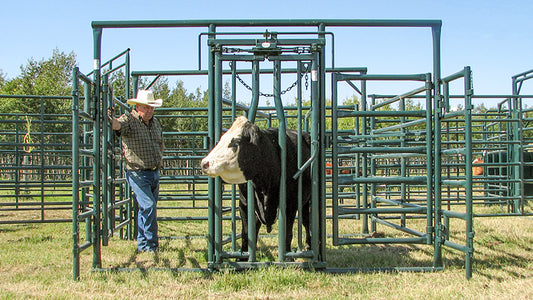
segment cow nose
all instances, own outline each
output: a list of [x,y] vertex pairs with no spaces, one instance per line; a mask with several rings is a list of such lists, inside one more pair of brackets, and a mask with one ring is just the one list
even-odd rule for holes
[[209,161],[202,161],[201,164],[201,168],[204,173],[208,171],[207,170],[209,167]]

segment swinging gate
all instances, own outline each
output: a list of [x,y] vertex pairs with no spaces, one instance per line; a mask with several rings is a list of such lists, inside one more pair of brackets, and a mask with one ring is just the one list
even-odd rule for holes
[[[263,119],[283,132],[288,128],[288,112],[282,100],[282,74],[293,73],[296,79],[291,87],[297,87],[294,129],[310,131],[311,139],[311,158],[307,161],[299,160],[300,171],[310,168],[312,176],[311,224],[312,238],[311,251],[303,250],[301,217],[296,227],[298,248],[293,251],[285,252],[286,211],[285,176],[299,176],[282,172],[278,221],[278,262],[257,262],[255,236],[239,237],[235,232],[235,225],[225,226],[226,213],[231,212],[231,222],[235,222],[235,196],[228,198],[220,178],[208,179],[208,269],[247,268],[268,264],[295,265],[335,272],[358,271],[350,268],[337,269],[327,268],[326,249],[328,211],[331,211],[333,245],[411,243],[434,245],[434,266],[407,269],[413,271],[442,270],[441,247],[448,246],[464,252],[467,277],[471,276],[472,239],[471,184],[471,101],[470,69],[466,69],[442,80],[440,76],[440,21],[348,20],[223,20],[219,21],[153,21],[93,22],[95,63],[92,79],[76,71],[74,77],[73,128],[82,128],[73,132],[73,228],[74,278],[79,278],[79,253],[93,245],[93,269],[101,269],[100,246],[106,244],[113,232],[126,229],[131,238],[132,203],[128,187],[121,174],[116,174],[113,146],[109,144],[111,130],[101,115],[114,100],[100,65],[102,29],[107,28],[167,27],[205,27],[209,31],[198,36],[207,36],[208,69],[173,73],[207,75],[209,95],[207,152],[212,149],[237,112],[235,85],[237,80],[244,82],[239,74],[250,74],[251,105],[245,110],[249,119],[258,122]],[[326,45],[327,27],[426,27],[431,29],[433,40],[433,74],[395,75],[369,75],[365,68],[335,68],[332,57],[331,67],[326,66]],[[420,87],[401,95],[367,95],[367,82],[376,80],[420,82]],[[441,93],[441,86],[462,78],[465,85],[464,110],[452,113],[446,104],[447,96]],[[441,201],[442,185],[460,187],[465,191],[461,200],[467,208],[465,213],[443,208]],[[464,134],[453,143],[443,144],[441,128],[450,117],[460,117],[465,126]],[[259,106],[260,92],[260,74],[271,74],[273,105],[269,109],[274,112],[266,115]],[[337,90],[339,84],[347,84],[360,94],[361,105],[353,107],[337,106]],[[293,27],[316,28],[308,32],[223,32],[216,29],[229,27]],[[466,241],[462,244],[448,239],[446,225],[450,218],[466,220]],[[232,112],[223,110],[223,79],[225,75],[232,76]],[[457,176],[440,176],[445,158],[455,160],[454,167],[459,171]],[[302,94],[303,78],[310,75],[310,105],[304,108]],[[79,107],[78,80],[86,82],[84,110]],[[239,238],[250,240],[248,252],[236,251],[235,241]],[[286,142],[284,133],[279,135],[283,171],[286,159]],[[338,129],[340,119],[354,119],[354,128],[349,130]],[[331,107],[326,106],[326,82],[328,74],[331,78]],[[406,100],[412,97],[424,98],[422,107],[412,108]],[[86,223],[87,241],[80,244],[79,230],[82,222]],[[378,224],[399,231],[401,235],[381,233]],[[353,222],[361,222],[361,233],[354,232]],[[398,112],[383,109],[393,104],[399,106]],[[253,214],[254,201],[248,201],[249,215]],[[255,232],[254,221],[248,223],[250,234]],[[120,186],[120,199],[116,199],[116,186]],[[268,61],[272,68],[261,68]],[[167,75],[174,72],[152,72]],[[129,58],[126,65],[129,75]],[[325,126],[331,120],[331,128]],[[249,185],[249,196],[253,192]]]

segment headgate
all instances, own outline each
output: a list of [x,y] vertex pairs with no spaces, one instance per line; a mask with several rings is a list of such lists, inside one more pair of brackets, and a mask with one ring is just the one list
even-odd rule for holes
[[[198,37],[207,36],[208,56],[208,70],[191,71],[147,72],[156,75],[189,74],[207,74],[209,95],[207,151],[212,148],[237,114],[236,81],[246,84],[251,92],[251,105],[245,110],[249,119],[257,122],[265,116],[269,125],[278,126],[283,133],[288,127],[288,114],[282,99],[282,86],[289,85],[281,79],[284,73],[294,73],[296,79],[291,87],[297,87],[295,129],[310,131],[312,141],[310,161],[299,161],[300,171],[309,168],[312,174],[312,251],[305,251],[302,246],[301,220],[297,222],[298,248],[286,253],[284,241],[286,205],[284,175],[282,171],[278,225],[278,262],[257,262],[254,235],[240,237],[236,234],[235,193],[229,198],[220,179],[208,179],[208,269],[247,268],[268,264],[293,265],[336,271],[358,271],[353,269],[328,269],[326,255],[326,221],[328,208],[332,211],[333,245],[361,243],[421,243],[435,246],[434,266],[405,269],[425,271],[442,269],[441,246],[448,246],[466,252],[467,277],[471,277],[472,232],[471,209],[461,213],[443,209],[441,201],[441,185],[462,186],[465,191],[464,203],[471,206],[471,148],[469,130],[450,148],[443,145],[440,129],[449,116],[461,116],[465,126],[472,126],[469,117],[471,111],[469,69],[442,80],[440,74],[440,40],[441,20],[231,20],[199,21],[123,21],[93,22],[94,38],[94,67],[93,80],[76,72],[74,83],[80,79],[87,83],[86,98],[90,95],[92,111],[79,111],[78,102],[73,103],[75,121],[84,116],[93,127],[90,138],[93,151],[73,150],[73,157],[79,160],[78,155],[87,155],[93,166],[90,180],[76,173],[74,188],[74,277],[79,278],[79,262],[76,258],[80,251],[93,245],[94,249],[93,269],[101,268],[99,248],[115,230],[131,225],[131,201],[126,186],[123,200],[115,201],[117,181],[114,174],[116,163],[108,154],[114,146],[106,144],[111,138],[108,127],[102,125],[102,112],[112,103],[113,97],[101,65],[102,32],[104,28],[204,27],[208,29]],[[432,73],[405,75],[368,75],[366,68],[338,68],[331,57],[331,67],[326,67],[326,36],[334,34],[325,30],[334,27],[424,27],[432,29]],[[442,83],[465,77],[465,109],[455,114],[451,113],[441,92]],[[412,81],[420,83],[420,87],[401,95],[367,95],[367,81]],[[337,106],[337,86],[345,82],[361,95],[361,105],[350,110]],[[449,241],[446,235],[446,225],[449,218],[465,219],[467,224],[467,240],[465,245]],[[265,114],[259,106],[261,73],[271,75],[273,106],[268,107],[275,113]],[[223,109],[223,77],[232,76],[232,109],[229,113]],[[440,173],[444,157],[453,157],[459,176],[441,178]],[[362,220],[362,236],[354,238],[353,226],[345,236],[340,230],[340,222]],[[78,221],[88,219],[86,232],[93,234],[86,244],[78,244]],[[304,108],[302,95],[302,77],[310,75],[310,105]],[[378,224],[398,230],[407,236],[382,236],[377,228]],[[353,118],[355,128],[347,132],[337,129],[338,121],[344,118]],[[266,27],[267,31],[257,32],[220,31],[232,27]],[[331,75],[331,115],[327,115],[326,76]],[[238,238],[250,240],[248,252],[237,252],[235,242]],[[279,135],[283,167],[286,160],[286,135]],[[271,31],[270,27],[313,28],[309,31]],[[422,107],[413,107],[405,100],[414,97],[424,98]],[[108,224],[117,220],[114,210],[126,211],[118,227]],[[245,83],[241,74],[250,74],[251,84]],[[400,108],[392,113],[385,108],[394,104]],[[253,214],[254,201],[249,201],[249,215]],[[254,222],[249,222],[249,233],[255,233]],[[102,136],[104,140],[103,157],[99,151]],[[77,164],[72,171],[85,172]],[[73,97],[77,98],[79,89],[75,86]],[[91,186],[94,192],[89,196],[87,190]],[[81,137],[75,136],[73,142],[81,141]],[[269,61],[271,68],[262,68]],[[332,125],[330,130],[326,125],[330,120]],[[326,167],[331,162],[331,171]]]
[[[294,39],[281,38],[278,32],[266,32],[263,39],[227,39],[217,38],[214,28],[210,28],[210,36],[207,43],[210,48],[209,77],[210,90],[215,92],[210,95],[210,149],[217,142],[222,134],[222,68],[225,61],[229,61],[235,77],[238,64],[249,63],[251,67],[252,87],[251,85],[252,97],[248,119],[254,123],[259,102],[259,86],[260,62],[268,59],[272,64],[271,70],[277,126],[280,130],[279,140],[281,155],[280,201],[278,223],[279,230],[278,255],[278,262],[288,263],[296,258],[309,258],[313,267],[324,267],[325,245],[323,235],[325,231],[325,218],[323,206],[325,187],[323,177],[323,146],[324,136],[325,104],[323,100],[320,83],[324,81],[324,71],[323,48],[325,41],[324,34],[318,34],[316,38]],[[285,132],[288,127],[281,95],[281,80],[282,64],[292,61],[296,62],[297,70],[296,83],[301,90],[301,77],[307,68],[311,74],[311,109],[310,113],[311,159],[306,162],[299,158],[298,164],[301,171],[309,166],[313,179],[311,205],[311,214],[312,250],[306,252],[302,250],[301,215],[298,219],[298,250],[294,252],[286,252],[285,233],[289,224],[285,224],[286,208],[286,176],[294,176],[298,174],[285,174],[287,142]],[[210,179],[210,196],[210,224],[209,228],[214,240],[210,239],[209,256],[210,266],[215,269],[224,266],[228,259],[239,258],[247,259],[246,263],[232,263],[233,267],[241,265],[248,267],[262,264],[256,260],[255,221],[250,217],[248,227],[249,236],[240,238],[249,240],[248,253],[240,253],[230,252],[223,249],[223,238],[222,213],[223,209],[222,182],[220,178]],[[298,144],[298,153],[302,152],[301,132],[303,128],[302,98],[295,100],[300,104],[297,121],[300,140]],[[255,203],[252,185],[248,183],[248,216],[254,215]],[[299,212],[302,212],[302,186],[300,177]],[[235,55],[235,51],[243,53]]]

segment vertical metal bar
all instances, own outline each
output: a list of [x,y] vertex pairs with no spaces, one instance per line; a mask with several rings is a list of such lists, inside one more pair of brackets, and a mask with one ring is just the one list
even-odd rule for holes
[[232,73],[231,82],[231,100],[232,104],[231,111],[231,118],[233,121],[236,117],[236,106],[237,102],[236,95],[236,83],[237,71],[236,73],[237,66],[236,68],[237,61],[231,61],[231,69]]
[[338,155],[338,121],[337,114],[338,106],[337,99],[338,95],[337,86],[337,79],[340,75],[334,71],[331,75],[332,105],[332,141],[331,158],[332,190],[332,208],[333,216],[332,220],[333,240],[333,245],[338,245],[339,239],[338,204],[338,171],[337,167]]
[[[237,237],[236,230],[237,232],[237,224],[236,226],[237,220],[236,214],[237,208],[237,196],[236,185],[232,185],[232,189],[231,194],[232,195],[231,202],[231,223],[232,231],[231,235],[232,247],[232,251],[236,251],[237,247],[236,241]],[[235,120],[236,116],[236,112],[237,100],[236,92],[237,88],[236,89],[237,65],[236,67],[237,61],[231,61],[232,80],[231,83],[231,99],[232,103],[231,114],[231,120]],[[242,240],[247,237],[241,237]]]
[[[377,183],[370,183],[370,207],[375,209],[377,203],[375,200],[376,192],[377,194],[376,187]],[[376,160],[372,155],[369,160],[370,164],[370,172],[371,176],[376,176]],[[374,218],[371,218],[376,214],[369,214],[372,216],[370,217],[371,223],[370,232],[377,232],[377,224]],[[376,117],[369,117],[370,132],[376,129]],[[371,107],[375,107],[376,103],[376,99],[375,95],[371,95]],[[368,202],[368,197],[367,200]]]
[[[248,260],[251,262],[256,262],[257,238],[256,232],[257,232],[255,217],[255,195],[253,185],[251,181],[247,181],[247,208],[248,224],[246,224],[248,227],[248,237],[242,237],[242,239],[248,238],[248,249],[249,255]],[[258,105],[259,99],[259,62],[255,60],[252,63],[252,98],[248,114],[248,118],[253,124],[255,121],[255,117]]]
[[[426,76],[425,86],[426,88],[426,160],[426,172],[427,176],[426,183],[426,188],[427,192],[426,199],[426,224],[427,244],[431,244],[433,240],[434,227],[433,222],[434,218],[433,207],[433,185],[440,187],[440,181],[436,184],[434,184],[433,179],[434,174],[439,174],[439,179],[441,171],[440,162],[440,154],[441,144],[440,125],[439,128],[439,134],[433,137],[431,133],[433,132],[432,123],[433,110],[432,103],[432,88],[431,75],[429,72]],[[439,167],[435,166],[435,172],[431,165],[433,152],[435,156],[439,156]],[[437,150],[433,151],[433,142]],[[437,208],[440,210],[440,202]],[[439,200],[440,201],[440,189],[439,191]],[[437,198],[436,194],[434,198]]]
[[[524,152],[525,152],[524,145],[524,139],[523,130],[521,127],[519,131],[520,133],[520,149],[519,147],[520,155],[520,160],[521,164],[520,169],[520,177],[521,181],[520,188],[520,195],[519,212],[524,212],[526,200],[525,196],[526,194],[524,179],[528,179],[525,174],[525,168],[524,161],[525,163]],[[522,80],[519,87],[516,76],[512,76],[512,95],[518,96],[521,88]],[[519,111],[518,116],[520,119],[519,126],[522,127],[523,125],[522,119],[524,115],[522,111],[523,109],[523,105],[522,98],[515,98],[517,102]]]
[[[297,137],[298,135],[297,147],[298,151],[297,156],[297,165],[299,169],[303,163],[303,155],[302,128],[302,88],[301,83],[302,62],[298,60],[297,65],[297,100],[296,98],[297,106]],[[298,250],[304,249],[302,228],[303,204],[303,175],[298,178],[298,242]]]
[[[219,140],[222,133],[222,66],[221,53],[216,51],[215,56],[215,62],[214,66],[215,70],[214,85],[214,95],[215,99],[214,108],[214,116],[215,120],[214,125],[214,135],[215,141]],[[222,263],[222,220],[223,222],[222,211],[223,200],[222,193],[223,193],[222,186],[222,180],[218,176],[215,180],[214,188],[215,198],[215,212],[214,210],[215,218],[215,257],[216,263]]]
[[[214,188],[214,184],[215,180],[209,176],[208,181],[208,252],[208,263],[213,265],[214,261],[214,206],[215,199]],[[215,95],[212,93],[208,93],[208,144],[207,146],[210,151],[214,146],[215,138],[214,121]],[[214,91],[214,86],[215,84],[214,79],[216,75],[213,67],[214,61],[214,53],[209,50],[208,57],[208,91]],[[215,38],[215,25],[209,25],[209,39]]]
[[466,240],[467,250],[465,261],[466,278],[469,279],[472,277],[472,265],[474,246],[473,216],[472,199],[473,195],[472,186],[472,163],[473,159],[472,154],[472,95],[473,93],[471,79],[471,72],[470,67],[465,67],[465,111],[465,144],[466,151],[465,155],[466,163],[466,168],[465,172],[466,176],[466,222],[467,242]]
[[[45,130],[44,125],[44,98],[40,96],[40,102],[41,106],[40,111],[40,126],[41,130],[40,137],[40,145],[41,149],[40,154],[40,176],[41,180],[40,185],[41,185],[40,189],[41,195],[41,210],[40,212],[41,220],[44,220],[45,215],[44,214],[44,203],[45,199],[44,194],[44,181],[45,177],[44,166],[44,148],[45,150],[44,143],[44,134]],[[31,132],[31,127],[30,130]]]
[[99,113],[100,105],[101,81],[100,77],[101,75],[101,48],[102,28],[93,28],[94,48],[94,98],[94,112],[93,135],[93,151],[94,155],[93,170],[93,194],[94,216],[94,220],[92,225],[93,229],[93,268],[101,268],[101,237],[100,216],[101,212],[100,205],[101,205],[100,201],[101,193],[100,195],[101,177],[100,172],[101,166],[100,143],[100,111]]
[[[408,159],[402,156],[400,159],[400,177],[406,177],[408,173],[406,163]],[[400,187],[400,202],[404,202],[406,198],[406,184],[401,182]],[[402,135],[401,140],[400,146],[404,147],[408,146],[405,140],[405,134],[407,131],[407,129],[402,127],[401,130]],[[401,98],[399,103],[400,107],[400,111],[404,112],[406,109],[405,102],[405,98]],[[403,213],[400,220],[401,226],[406,226],[406,215],[407,214]],[[406,118],[402,115],[400,118],[400,123],[403,124],[406,122]]]
[[[361,99],[361,111],[366,111],[368,106],[367,103],[366,84],[366,80],[362,80]],[[369,175],[368,170],[368,154],[363,152],[362,157],[362,172],[364,177],[367,177]],[[364,182],[363,186],[362,201],[362,208],[368,208],[368,184]],[[362,214],[362,233],[366,234],[369,233],[368,224],[368,214]],[[366,136],[370,133],[368,126],[368,117],[364,116],[362,118],[362,134]]]
[[[91,101],[92,97],[91,95],[92,91],[90,86],[88,83],[84,83],[84,98],[83,111],[89,114],[94,114],[91,110]],[[91,175],[91,171],[88,167],[91,163],[91,158],[86,156],[81,157],[83,170],[81,170],[81,180],[85,181],[89,179]],[[82,132],[83,136],[83,141],[84,147],[92,143],[91,136],[92,129],[92,125],[85,122]],[[85,219],[86,235],[86,241],[92,241],[92,236],[94,233],[92,230],[92,221],[94,220],[90,219]],[[81,195],[83,203],[89,203],[89,187],[83,187],[81,190]],[[82,210],[86,208],[87,204],[83,204],[80,208]],[[78,72],[79,75],[79,69]]]
[[79,238],[79,234],[78,211],[80,190],[79,189],[80,174],[79,163],[79,117],[79,106],[78,75],[79,67],[74,67],[72,78],[72,216],[73,262],[73,280],[79,280],[80,276]]
[[279,133],[278,141],[280,148],[281,167],[280,182],[279,214],[278,218],[279,230],[279,241],[278,248],[279,254],[278,258],[280,262],[285,261],[286,251],[286,241],[285,237],[287,234],[287,228],[286,219],[287,215],[286,210],[286,189],[287,169],[286,136],[286,126],[285,113],[283,107],[281,96],[281,63],[278,59],[273,62],[273,89],[274,99],[279,125]]
[[[317,228],[320,234],[315,242],[319,244],[314,246],[316,250],[320,245],[320,251],[314,251],[314,261],[325,261],[326,257],[326,188],[325,172],[326,150],[326,129],[325,127],[326,121],[326,63],[325,48],[321,47],[317,47],[319,52],[317,56],[318,70],[319,68],[318,86],[319,90],[317,92],[320,111],[318,112],[319,116],[319,148],[320,160],[317,166],[319,175],[320,187],[319,193],[317,196],[316,206],[311,209],[316,212],[315,223],[313,223]],[[326,28],[324,22],[317,27],[319,32],[318,37],[326,43],[325,32]]]
[[[319,226],[319,210],[321,186],[320,169],[320,164],[325,162],[321,158],[312,162],[311,167],[312,184],[311,203],[311,231],[313,255],[313,261],[317,261],[319,259],[318,255],[320,246],[319,237],[321,230]],[[311,114],[311,149],[311,153],[314,153],[320,150],[320,145],[315,142],[320,140],[320,128],[319,126],[321,110],[320,104],[319,73],[319,53],[315,52],[313,54],[314,58],[311,63],[311,105],[312,109]]]
[[511,166],[512,172],[506,174],[512,174],[511,179],[515,181],[510,186],[511,195],[513,196],[512,205],[512,213],[521,214],[520,208],[524,198],[523,187],[521,183],[523,182],[523,161],[522,146],[523,140],[521,126],[522,122],[519,122],[522,116],[518,98],[513,96],[510,100],[510,111],[511,117],[514,121],[509,123],[514,141],[510,146],[511,150],[508,155],[508,161],[516,163],[512,168]]
[[243,236],[242,239],[248,239],[248,250],[249,254],[248,261],[251,262],[256,262],[257,237],[256,232],[255,203],[255,195],[253,185],[251,181],[247,181],[247,208],[248,224],[246,224],[248,227],[248,236]]
[[132,86],[132,90],[134,96],[135,94],[136,96],[137,92],[139,85],[139,76],[132,76],[133,81]]
[[[108,146],[109,136],[109,123],[104,121],[102,124],[102,167],[101,172],[102,170],[102,246],[108,246],[108,239],[111,232],[111,224],[109,212],[110,201],[109,176]],[[105,116],[108,105],[108,75],[104,74],[102,78],[102,116]]]
[[250,109],[248,113],[248,119],[253,123],[255,123],[255,116],[258,108],[259,100],[260,82],[259,61],[253,59],[252,64],[252,98],[250,106]]
[[131,95],[130,76],[130,49],[127,50],[125,61],[125,95],[126,99],[128,99],[132,98]]
[[[16,165],[18,169],[14,171],[15,179],[15,203],[19,204],[19,200],[21,189],[20,190],[21,184],[20,180],[21,172],[21,165],[23,161],[23,157],[21,160],[21,156],[23,155],[23,151],[19,151],[19,147],[15,147],[15,165]],[[20,137],[19,128],[19,117],[17,114],[15,117],[16,124],[15,122],[15,143],[19,145],[20,141],[19,135]],[[16,209],[20,208],[17,204]]]
[[[442,258],[442,243],[444,242],[443,238],[442,217],[443,217],[441,195],[442,191],[441,186],[441,145],[441,140],[440,138],[441,134],[440,119],[442,116],[442,112],[440,102],[440,95],[435,94],[434,101],[435,112],[434,123],[434,130],[433,128],[435,142],[434,150],[434,166],[435,170],[434,176],[435,180],[434,189],[435,198],[434,203],[435,203],[434,228],[435,232],[434,243],[434,267],[440,267],[443,265]],[[432,164],[428,157],[427,163],[428,165]],[[435,87],[440,84],[435,82]]]
[[[441,24],[432,26],[433,56],[433,73],[434,101],[433,101],[435,110],[434,123],[435,126],[433,130],[435,140],[434,163],[434,169],[437,170],[434,174],[434,190],[435,212],[434,221],[435,225],[434,230],[436,230],[434,244],[434,267],[441,267],[443,264],[442,260],[441,233],[441,219],[442,215],[441,210],[441,174],[440,149],[441,151],[440,138],[441,131],[440,124],[440,113],[438,110],[440,109],[441,95],[440,86],[441,82],[440,51]],[[427,159],[427,164],[430,165],[431,161]]]

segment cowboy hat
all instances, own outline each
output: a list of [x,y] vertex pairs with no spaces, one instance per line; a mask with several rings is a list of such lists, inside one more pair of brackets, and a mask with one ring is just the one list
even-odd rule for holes
[[137,94],[137,98],[134,98],[127,100],[127,103],[131,105],[140,104],[148,105],[154,107],[160,107],[162,104],[162,99],[154,99],[153,91],[149,90],[139,90]]

